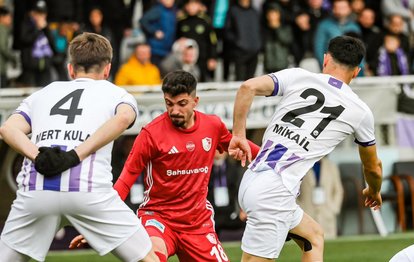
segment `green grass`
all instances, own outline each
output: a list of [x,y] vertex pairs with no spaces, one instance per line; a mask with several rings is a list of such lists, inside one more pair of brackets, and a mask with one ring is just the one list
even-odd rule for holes
[[[357,261],[370,262],[388,262],[391,257],[397,252],[407,246],[414,244],[414,232],[407,233],[393,234],[383,238],[377,235],[368,235],[348,237],[342,237],[335,240],[330,240],[325,242],[325,251],[324,260],[338,262],[353,262]],[[56,251],[50,252],[46,259],[46,262],[93,262],[98,261],[109,262],[118,261],[114,256],[108,255],[101,257],[93,251],[79,250],[81,251]],[[293,241],[289,241],[285,245],[277,262],[293,262],[300,261],[301,254],[299,249]],[[222,243],[231,261],[240,261],[241,256],[240,243],[236,242]],[[168,262],[176,262],[179,260],[175,257],[171,257]]]

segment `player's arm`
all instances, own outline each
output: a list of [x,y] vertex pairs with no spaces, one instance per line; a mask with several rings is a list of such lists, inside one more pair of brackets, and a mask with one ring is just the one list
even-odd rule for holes
[[382,181],[382,161],[378,158],[377,153],[376,145],[367,146],[363,146],[359,145],[359,153],[361,161],[362,161],[364,177],[368,185],[363,191],[363,194],[366,198],[365,202],[365,206],[373,208],[375,210],[380,208],[382,203],[382,199],[380,193]]
[[124,165],[123,169],[119,177],[114,185],[114,188],[118,193],[122,200],[125,200],[129,193],[131,188],[150,160],[153,154],[154,148],[154,143],[152,137],[146,129],[142,129],[138,136],[136,138],[133,146]]
[[271,77],[267,75],[256,77],[243,82],[236,94],[236,97],[234,105],[233,126],[233,137],[229,146],[229,154],[236,159],[241,160],[243,167],[245,164],[246,160],[251,161],[252,159],[252,155],[251,150],[246,138],[246,122],[247,116],[255,96],[268,96],[272,94],[275,88],[275,84]]
[[28,158],[33,161],[39,152],[38,153],[38,148],[35,144],[31,142],[27,135],[31,132],[31,126],[21,114],[16,113],[10,116],[4,123],[0,128],[0,134],[7,144],[11,146],[14,150]]
[[99,128],[84,142],[74,149],[75,150],[81,161],[99,149],[117,138],[135,121],[136,117],[136,113],[134,109],[128,104],[119,104],[117,108],[115,116],[110,119]]
[[67,151],[62,150],[58,147],[40,147],[39,149],[40,153],[35,157],[35,168],[37,171],[45,176],[50,177],[59,174],[64,171],[79,164],[84,159],[104,146],[114,140],[133,123],[136,117],[136,113],[132,106],[126,103],[122,103],[117,106],[115,115],[95,131],[88,139],[73,150]]

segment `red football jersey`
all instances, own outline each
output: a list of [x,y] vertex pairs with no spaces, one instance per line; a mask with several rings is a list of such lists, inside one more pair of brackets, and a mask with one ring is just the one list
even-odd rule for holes
[[[227,150],[232,136],[220,118],[214,115],[209,115],[195,111],[195,125],[188,129],[181,129],[174,126],[166,112],[144,127],[136,139],[121,174],[114,187],[118,192],[123,200],[127,197],[131,187],[139,175],[144,171],[144,183],[145,187],[144,200],[138,211],[139,216],[146,212],[158,214],[175,230],[196,233],[205,233],[214,225],[213,218],[213,208],[206,198],[212,165],[216,148],[220,151]],[[259,148],[251,143],[253,157],[257,154]]]

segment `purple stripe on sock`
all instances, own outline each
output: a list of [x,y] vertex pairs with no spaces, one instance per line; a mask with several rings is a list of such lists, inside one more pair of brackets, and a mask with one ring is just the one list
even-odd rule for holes
[[273,141],[269,140],[268,141],[267,140],[263,149],[255,159],[251,167],[251,169],[254,169],[256,166],[264,156],[269,148],[270,147],[273,145]]
[[276,164],[286,152],[288,149],[284,146],[280,144],[277,144],[270,154],[268,156],[265,162],[273,169],[275,168]]
[[97,153],[93,153],[91,156],[90,164],[89,168],[88,179],[88,192],[91,192],[92,188],[92,183],[93,169],[93,165],[95,160],[96,154]]
[[294,154],[293,154],[287,159],[287,162],[290,162],[279,169],[281,170],[279,172],[285,171],[284,170],[296,162],[302,159],[302,158]]
[[36,188],[36,183],[37,171],[35,170],[34,163],[32,163],[30,167],[30,171],[29,186],[29,191],[37,189]]
[[70,169],[69,188],[69,190],[70,192],[77,191],[75,192],[80,191],[80,179],[82,164],[82,162],[76,166]]

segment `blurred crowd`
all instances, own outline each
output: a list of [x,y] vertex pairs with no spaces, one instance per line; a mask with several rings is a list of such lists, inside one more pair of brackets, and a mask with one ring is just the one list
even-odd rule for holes
[[113,46],[114,55],[110,80],[119,85],[157,85],[168,71],[181,68],[194,74],[200,82],[213,81],[242,81],[254,76],[259,68],[265,73],[298,66],[317,72],[321,70],[324,53],[331,38],[344,34],[360,38],[368,48],[360,76],[406,75],[414,71],[413,58],[414,0],[140,0],[0,0],[0,70],[1,87],[43,86],[54,80],[67,80],[66,66],[67,60],[66,50],[71,39],[82,32],[95,32],[108,38]]

